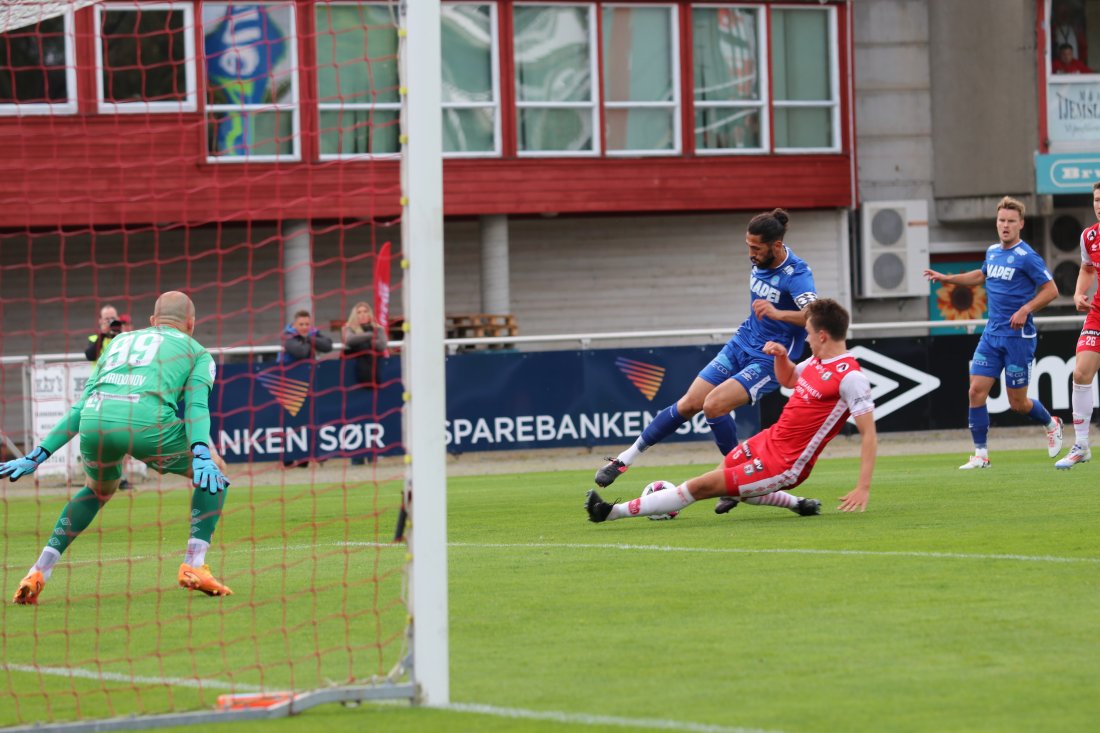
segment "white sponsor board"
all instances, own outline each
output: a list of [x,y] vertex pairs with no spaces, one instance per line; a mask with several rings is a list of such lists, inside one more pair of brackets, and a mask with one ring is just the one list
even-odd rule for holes
[[[34,445],[38,445],[69,410],[81,393],[91,374],[93,364],[86,362],[35,364],[30,367],[32,425]],[[36,471],[39,476],[72,476],[79,473],[79,442],[74,439],[61,448]]]

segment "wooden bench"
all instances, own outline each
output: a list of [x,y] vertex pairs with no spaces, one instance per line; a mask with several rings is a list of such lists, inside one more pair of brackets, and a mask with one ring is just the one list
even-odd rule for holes
[[[446,332],[447,338],[503,338],[518,336],[518,328],[514,314],[479,314],[454,314],[446,316]],[[507,344],[483,345],[483,348],[512,348]],[[459,348],[464,349],[477,348],[471,345]]]

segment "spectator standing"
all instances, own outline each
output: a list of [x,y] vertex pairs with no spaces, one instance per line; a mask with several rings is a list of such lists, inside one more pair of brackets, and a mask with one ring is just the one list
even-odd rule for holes
[[1068,0],[1054,0],[1052,11],[1051,32],[1051,47],[1056,58],[1060,54],[1062,46],[1067,45],[1072,49],[1072,56],[1083,63],[1088,59],[1087,40],[1082,14],[1080,7]]
[[87,359],[93,363],[97,362],[100,356],[106,349],[113,338],[122,332],[123,323],[119,317],[117,310],[113,305],[106,304],[101,307],[98,321],[99,327],[97,333],[88,336],[88,344],[84,352]]
[[[88,337],[88,345],[85,350],[85,356],[89,361],[96,363],[102,353],[107,350],[113,338],[124,332],[132,331],[132,325],[128,314],[119,315],[114,305],[106,304],[100,309],[99,322],[99,332]],[[144,463],[139,469],[136,463],[126,459],[126,474],[139,473],[144,478],[147,474]],[[131,489],[131,483],[125,475],[120,481],[118,489],[126,491]]]
[[316,358],[318,354],[331,352],[333,347],[333,341],[312,325],[312,317],[309,311],[301,310],[294,314],[293,321],[286,326],[283,336],[283,352],[279,355],[278,364],[287,365],[306,359]]
[[[315,359],[320,354],[331,352],[333,347],[333,341],[313,326],[311,312],[304,310],[300,310],[295,313],[292,321],[286,326],[283,336],[283,349],[278,358],[278,365],[287,366],[303,361]],[[308,460],[283,459],[284,467],[296,466],[300,468],[308,467]]]
[[[378,358],[388,347],[387,333],[375,322],[373,310],[366,302],[360,301],[354,305],[342,330],[342,336],[345,346],[344,359],[354,360],[354,372],[356,380],[363,389],[373,391],[377,386]],[[358,456],[351,459],[351,465],[364,465],[364,457]]]

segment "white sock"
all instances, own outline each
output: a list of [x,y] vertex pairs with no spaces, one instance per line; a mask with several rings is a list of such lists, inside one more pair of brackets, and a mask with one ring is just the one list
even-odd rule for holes
[[742,501],[749,504],[760,505],[778,506],[793,510],[797,508],[799,497],[784,491],[776,491],[770,493],[757,496],[743,498]]
[[62,555],[53,547],[45,546],[39,558],[29,572],[37,570],[42,573],[45,580],[49,580],[55,565]]
[[608,520],[639,516],[647,516],[657,514],[663,514],[681,510],[696,501],[684,483],[672,490],[654,491],[646,496],[637,498],[625,503],[615,504],[609,515]]
[[975,450],[975,455],[982,458],[988,458],[988,450],[985,446],[980,448],[976,447]]
[[210,546],[208,542],[198,539],[192,538],[188,540],[184,563],[192,567],[199,567],[205,563],[205,556]]
[[1089,446],[1089,431],[1093,409],[1093,401],[1091,384],[1083,385],[1073,383],[1072,387],[1071,402],[1076,444],[1084,446]]
[[632,446],[625,450],[618,456],[618,460],[628,466],[632,465],[639,455],[645,451],[649,446],[639,436]]

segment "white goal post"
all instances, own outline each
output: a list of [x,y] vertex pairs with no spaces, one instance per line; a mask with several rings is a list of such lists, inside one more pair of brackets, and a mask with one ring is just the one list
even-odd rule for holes
[[406,433],[408,462],[405,503],[411,508],[412,529],[409,538],[412,561],[410,584],[411,593],[413,678],[419,703],[436,706],[449,704],[449,662],[447,572],[444,303],[441,78],[441,5],[439,0],[417,0],[401,4],[405,20],[400,57],[403,101],[402,130],[403,134],[402,187],[405,205],[402,220],[403,251],[407,253],[405,312],[409,329],[405,338],[403,373],[406,380]]

